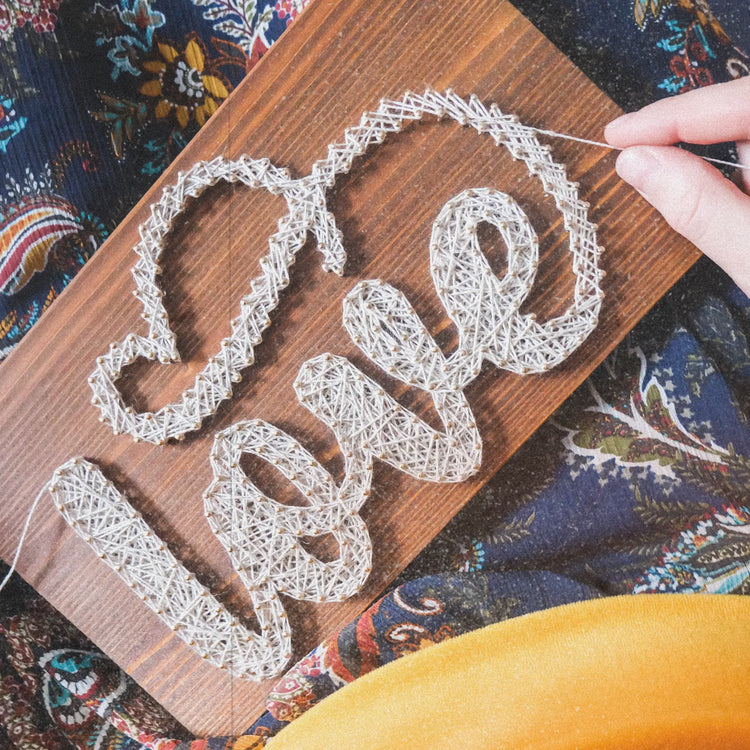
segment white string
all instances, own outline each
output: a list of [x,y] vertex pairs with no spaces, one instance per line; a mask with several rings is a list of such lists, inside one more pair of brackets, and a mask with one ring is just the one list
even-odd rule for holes
[[[296,179],[266,159],[220,157],[196,164],[165,189],[141,228],[134,277],[148,333],[131,333],[100,357],[90,379],[94,404],[113,431],[158,444],[199,429],[204,418],[215,413],[250,364],[289,278],[288,268],[312,231],[329,269],[342,273],[346,255],[334,215],[328,210],[326,191],[370,148],[425,117],[448,118],[485,134],[523,163],[557,205],[567,234],[575,287],[569,309],[542,324],[520,309],[533,284],[538,264],[538,240],[527,216],[510,196],[486,187],[466,190],[447,201],[434,223],[430,244],[430,271],[438,296],[458,331],[458,349],[446,357],[402,292],[381,280],[363,280],[347,295],[343,305],[343,327],[365,356],[391,377],[429,393],[442,425],[438,430],[401,405],[384,388],[342,357],[326,352],[303,363],[294,385],[299,402],[333,431],[344,459],[344,477],[339,485],[298,441],[274,426],[258,420],[238,423],[216,435],[210,458],[215,479],[203,495],[206,521],[227,553],[253,603],[258,629],[253,631],[234,618],[185,568],[95,464],[76,458],[57,469],[49,490],[65,520],[160,618],[205,659],[241,678],[262,679],[279,673],[291,657],[291,631],[281,596],[318,602],[343,601],[360,589],[371,570],[372,546],[360,509],[370,494],[374,460],[382,461],[418,479],[440,483],[464,481],[479,469],[483,447],[476,420],[463,390],[479,373],[484,361],[519,374],[547,371],[567,358],[595,328],[602,299],[596,230],[576,186],[531,129],[494,105],[428,89],[423,95],[408,93],[398,100],[384,100],[328,148],[328,156],[315,162],[309,175]],[[165,238],[188,201],[218,181],[240,182],[285,197],[288,211],[269,240],[269,250],[220,349],[178,401],[155,412],[140,413],[126,403],[116,384],[124,367],[139,357],[170,363],[179,358],[158,279]],[[264,495],[241,468],[241,454],[250,454],[276,468],[305,497],[305,505],[286,505]],[[480,246],[476,228],[485,221],[496,227],[507,247],[507,272],[501,279],[494,274]],[[338,557],[320,561],[304,547],[306,538],[330,535],[338,544]]]
[[0,585],[0,593],[4,589],[6,585],[15,571],[18,560],[20,556],[25,539],[29,529],[32,517],[42,496],[49,488],[49,482],[43,486],[33,502],[27,515],[23,529],[19,539],[12,563],[8,572]]
[[[456,205],[450,215],[438,220],[437,232],[448,221],[452,240],[461,255],[460,268],[440,252],[435,271],[451,291],[443,301],[449,314],[468,305],[476,309],[465,321],[471,327],[484,320],[492,333],[501,335],[503,352],[495,348],[488,357],[483,357],[486,341],[465,361],[473,364],[455,384],[462,389],[478,372],[482,357],[515,372],[539,371],[554,366],[581,343],[595,323],[600,298],[595,227],[586,218],[588,205],[578,197],[577,186],[566,179],[564,168],[552,159],[549,146],[540,144],[533,130],[493,104],[488,107],[475,96],[465,99],[449,90],[442,94],[429,88],[423,95],[408,92],[399,100],[381,100],[378,109],[363,114],[358,125],[347,129],[341,142],[329,144],[327,157],[314,162],[310,175],[296,179],[266,159],[255,159],[245,154],[235,161],[220,157],[196,164],[178,176],[175,184],[165,187],[159,200],[152,204],[150,217],[142,224],[133,273],[136,284],[134,295],[141,301],[148,332],[129,334],[100,357],[89,379],[92,401],[115,434],[127,433],[136,440],[159,444],[178,439],[200,428],[205,418],[215,413],[222,402],[232,397],[234,385],[242,379],[244,370],[254,363],[255,351],[290,280],[289,268],[311,231],[324,258],[323,268],[343,274],[346,254],[336,220],[328,208],[326,191],[334,186],[337,176],[349,172],[355,159],[407,125],[429,116],[455,121],[490,136],[541,181],[545,191],[554,198],[569,233],[574,272],[577,277],[574,304],[565,315],[541,327],[511,304],[508,315],[490,299],[490,311],[484,307],[485,293],[503,295],[507,285],[515,298],[528,292],[510,278],[492,293],[489,267],[472,259],[476,225],[494,211],[495,199],[481,192],[466,198],[465,212]],[[140,412],[127,403],[117,384],[125,368],[140,357],[168,364],[180,359],[158,278],[166,238],[176,218],[185,210],[187,200],[219,181],[238,182],[285,197],[288,211],[269,240],[269,252],[260,262],[262,273],[250,282],[250,292],[241,300],[239,314],[231,323],[232,332],[178,400],[153,412]],[[510,351],[518,341],[530,350],[519,358]],[[476,343],[474,333],[466,332],[468,341]],[[469,223],[458,221],[457,210]],[[472,282],[472,272],[481,274]]]
[[[625,149],[613,146],[607,143],[583,138],[550,130],[527,126],[528,129],[540,134],[555,138],[565,139],[614,151],[621,151]],[[710,162],[719,165],[745,170],[750,170],[750,165],[699,155],[704,161]]]

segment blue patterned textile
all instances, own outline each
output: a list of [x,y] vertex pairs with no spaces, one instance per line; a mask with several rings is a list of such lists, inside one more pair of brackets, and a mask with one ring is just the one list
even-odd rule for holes
[[[101,2],[81,0],[0,0],[0,327],[0,359],[7,355],[143,194],[301,10],[308,0],[105,0]],[[2,31],[3,11],[13,20],[13,27]]]

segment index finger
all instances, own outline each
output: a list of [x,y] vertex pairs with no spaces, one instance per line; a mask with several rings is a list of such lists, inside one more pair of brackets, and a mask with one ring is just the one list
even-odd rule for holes
[[706,87],[657,101],[636,112],[627,114],[611,122],[604,130],[605,139],[614,147],[623,148],[635,145],[671,145],[682,141],[695,144],[707,144],[739,140],[750,140],[750,77]]

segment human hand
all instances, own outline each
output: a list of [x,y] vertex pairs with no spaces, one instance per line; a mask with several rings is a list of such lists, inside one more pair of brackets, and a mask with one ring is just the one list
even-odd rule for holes
[[746,294],[750,295],[750,195],[750,170],[740,170],[738,182],[745,192],[703,159],[671,145],[680,142],[710,144],[735,140],[741,164],[750,165],[750,77],[708,87],[658,101],[634,113],[627,114],[611,122],[605,129],[605,137],[612,146],[624,149],[617,159],[616,168],[621,178],[630,184],[663,215],[670,225],[723,268]]

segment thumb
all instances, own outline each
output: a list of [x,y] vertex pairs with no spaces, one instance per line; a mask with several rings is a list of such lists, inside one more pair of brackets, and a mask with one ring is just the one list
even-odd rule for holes
[[681,149],[669,147],[635,146],[623,151],[618,158],[616,168],[621,178],[630,184],[661,213],[670,225],[723,268],[746,294],[750,294],[750,198],[718,171],[700,158]]

